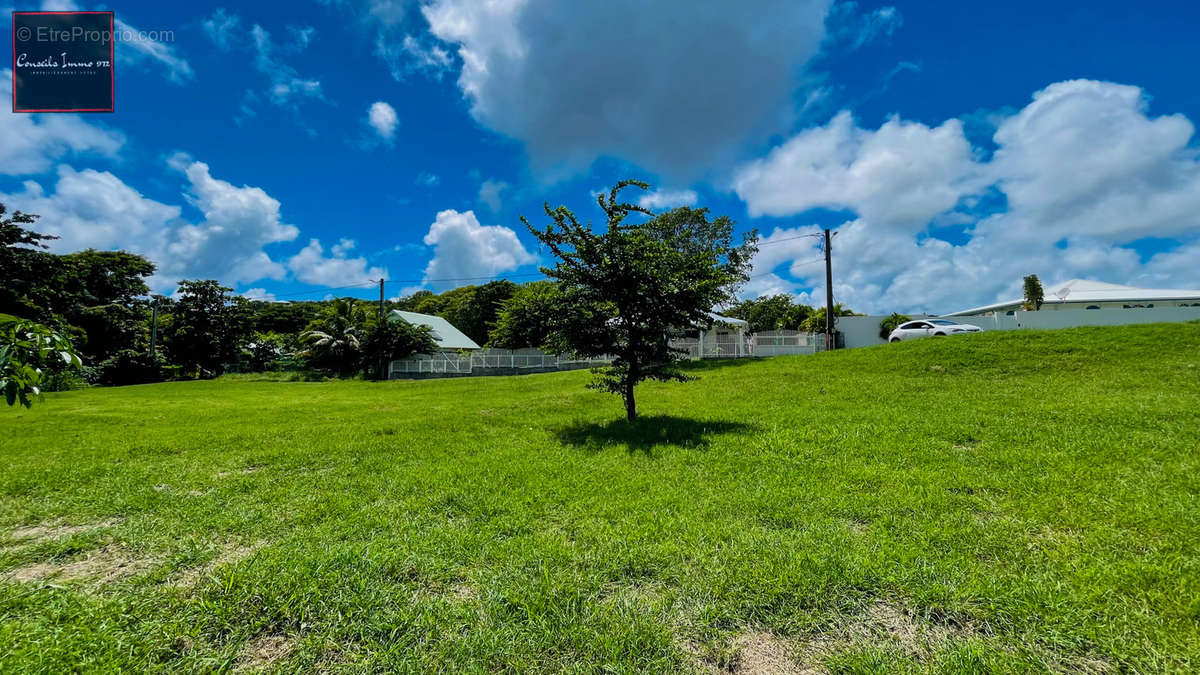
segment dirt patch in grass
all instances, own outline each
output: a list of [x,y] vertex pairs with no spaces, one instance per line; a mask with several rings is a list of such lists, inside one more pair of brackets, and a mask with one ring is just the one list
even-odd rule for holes
[[251,641],[241,651],[234,667],[234,672],[250,672],[263,670],[286,658],[294,650],[294,640],[286,636],[278,635],[266,635]]
[[751,630],[736,635],[715,655],[705,655],[700,647],[692,643],[682,644],[682,649],[693,656],[694,665],[702,672],[756,675],[768,673],[814,675],[829,672],[822,664],[830,657],[850,650],[870,646],[886,647],[903,652],[920,661],[927,662],[953,639],[982,635],[973,626],[949,622],[934,622],[920,619],[897,604],[884,600],[878,600],[857,613],[845,617],[823,631],[795,637],[787,637],[763,630]]
[[870,532],[870,524],[868,521],[856,518],[846,520],[847,527],[853,532],[860,535],[864,535]]
[[17,528],[10,533],[8,544],[22,546],[36,544],[66,537],[83,532],[112,527],[119,524],[120,520],[111,519],[103,521],[73,525],[63,523],[59,521],[52,521],[31,526]]
[[926,656],[959,632],[949,627],[919,620],[897,605],[881,599],[867,607],[865,611],[842,629],[841,641],[854,643],[875,642],[889,642],[903,651],[916,656]]
[[478,592],[475,587],[468,583],[460,583],[451,587],[447,595],[451,600],[459,602],[468,602],[472,601],[478,597]]
[[221,471],[215,474],[217,478],[225,478],[237,474],[248,475],[256,472],[262,468],[262,465],[250,465],[236,471]]
[[232,542],[226,542],[220,545],[220,551],[214,558],[204,565],[185,570],[172,585],[179,587],[191,587],[210,575],[220,566],[233,564],[246,558],[265,546],[266,542],[259,541],[250,543]]
[[129,550],[117,545],[110,545],[88,553],[85,557],[69,560],[52,560],[38,562],[12,570],[7,574],[14,580],[27,583],[53,579],[67,581],[86,579],[96,584],[104,584],[137,574],[151,567],[156,561],[151,558],[137,556]]
[[729,671],[739,675],[806,675],[821,672],[811,667],[799,665],[793,658],[793,647],[788,641],[766,631],[742,633],[733,640],[733,647],[737,649]]

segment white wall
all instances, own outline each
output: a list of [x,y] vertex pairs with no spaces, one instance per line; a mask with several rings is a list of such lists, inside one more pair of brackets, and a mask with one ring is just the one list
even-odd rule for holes
[[1002,314],[990,317],[956,317],[955,320],[993,330],[1030,329],[1051,329],[1097,325],[1121,325],[1200,320],[1200,307],[1156,307],[1146,308],[1089,310],[1083,309],[1059,310],[1050,312],[1040,311],[1017,311],[1011,316]]
[[[968,317],[949,317],[953,321],[978,326],[985,330],[1052,329],[1097,325],[1119,325],[1200,320],[1200,307],[1156,307],[1150,308],[1089,310],[1083,309],[1067,309],[1052,311],[1018,311],[1011,315]],[[838,317],[837,329],[844,334],[845,348],[868,346],[885,343],[878,335],[880,323],[886,316]],[[920,315],[912,315],[913,319],[924,318]]]

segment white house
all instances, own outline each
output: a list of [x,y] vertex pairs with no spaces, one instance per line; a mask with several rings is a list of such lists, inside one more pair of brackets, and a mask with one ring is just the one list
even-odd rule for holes
[[[1200,290],[1160,289],[1147,289],[1090,280],[1073,279],[1064,283],[1044,288],[1044,301],[1040,311],[1055,310],[1112,310],[1152,308],[1200,307]],[[964,310],[944,315],[964,317],[1012,314],[1022,308],[1023,298]]]
[[431,329],[431,336],[441,351],[480,350],[480,346],[442,317],[398,310],[393,310],[390,315],[394,319],[398,319],[415,326],[425,326]]

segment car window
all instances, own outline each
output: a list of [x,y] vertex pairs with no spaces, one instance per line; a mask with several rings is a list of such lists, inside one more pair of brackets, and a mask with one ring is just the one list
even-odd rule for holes
[[909,322],[899,326],[898,328],[905,330],[917,328],[920,322]]
[[929,322],[936,325],[949,326],[956,325],[954,322],[946,320],[932,320]]
[[931,327],[928,323],[921,321],[911,323],[909,327],[913,329],[927,329]]

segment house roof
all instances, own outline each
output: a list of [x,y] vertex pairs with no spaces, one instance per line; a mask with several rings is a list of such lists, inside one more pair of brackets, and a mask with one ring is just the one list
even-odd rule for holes
[[711,311],[707,313],[714,323],[719,323],[736,326],[748,326],[748,322],[744,320],[736,318],[723,316]]
[[[1200,290],[1172,289],[1148,289],[1091,280],[1074,279],[1044,289],[1044,304],[1084,303],[1093,302],[1134,302],[1183,300],[1200,301]],[[958,316],[976,314],[1020,306],[1024,299],[1017,299],[950,313],[943,316]]]
[[480,346],[442,317],[398,310],[393,310],[391,315],[412,325],[425,326],[431,328],[431,335],[438,347],[442,349],[480,349]]

